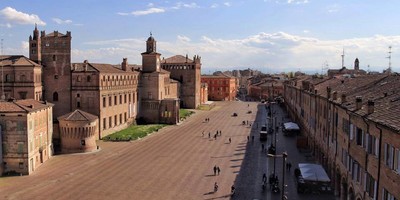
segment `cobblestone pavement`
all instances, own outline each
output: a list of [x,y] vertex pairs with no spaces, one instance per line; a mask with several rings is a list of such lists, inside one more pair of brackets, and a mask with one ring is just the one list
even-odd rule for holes
[[[55,156],[44,164],[30,176],[0,178],[0,199],[123,199],[230,199],[230,189],[240,171],[246,149],[247,139],[251,129],[247,126],[240,123],[245,120],[254,121],[258,103],[236,102],[217,102],[216,107],[210,111],[198,111],[181,124],[176,126],[169,126],[141,140],[132,142],[99,142],[101,151],[94,153]],[[220,175],[214,176],[213,168],[216,164],[221,170]],[[220,129],[223,133],[215,140],[212,136]],[[219,186],[218,192],[214,192],[214,185],[216,181]],[[231,117],[233,112],[238,112],[238,117]],[[210,122],[205,123],[204,118],[210,118]],[[252,110],[252,114],[247,114],[247,110]],[[208,138],[208,132],[211,132],[211,138]],[[230,137],[232,142],[228,142]]]
[[[210,111],[198,111],[181,124],[174,126],[169,126],[139,141],[127,142],[98,142],[102,150],[94,153],[65,155],[55,156],[44,164],[30,176],[0,178],[0,199],[133,199],[148,200],[159,199],[163,200],[221,199],[231,199],[230,192],[231,186],[235,184],[236,192],[232,199],[280,199],[279,195],[271,194],[269,189],[263,191],[261,187],[262,173],[270,173],[273,165],[272,159],[267,157],[261,150],[261,144],[258,137],[259,126],[266,121],[266,112],[263,104],[259,104],[255,102],[237,102],[217,102],[215,108]],[[303,161],[304,156],[297,152],[293,138],[277,135],[277,154],[284,150],[288,151],[288,160],[293,163],[292,172],[298,162]],[[313,195],[297,196],[294,185],[293,174],[286,176],[288,185],[287,190],[289,199],[323,199],[328,200],[333,198]],[[278,158],[276,165],[276,174],[281,175],[282,160]],[[213,166],[219,166],[221,170],[220,175],[214,175]],[[213,137],[217,130],[221,130],[222,134],[215,139]],[[219,186],[218,192],[214,192],[214,185],[215,181]],[[284,115],[283,111],[277,108],[276,115]],[[210,122],[204,122],[204,118],[210,118]],[[239,115],[236,117],[230,116],[235,112]],[[270,137],[265,144],[270,143]]]

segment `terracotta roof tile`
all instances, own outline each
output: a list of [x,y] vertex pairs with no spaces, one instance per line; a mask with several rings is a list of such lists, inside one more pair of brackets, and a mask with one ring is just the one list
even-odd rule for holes
[[77,109],[72,112],[66,114],[59,117],[58,116],[58,120],[73,121],[90,121],[88,122],[95,121],[97,118],[98,120],[98,117],[94,115],[83,111],[78,109]]
[[190,59],[185,57],[186,56],[180,55],[176,55],[171,57],[161,60],[163,61],[160,62],[165,63],[183,63],[188,62],[186,63],[191,63],[194,61]]

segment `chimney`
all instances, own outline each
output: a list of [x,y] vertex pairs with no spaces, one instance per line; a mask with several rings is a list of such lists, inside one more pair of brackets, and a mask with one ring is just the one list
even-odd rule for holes
[[331,88],[329,87],[327,87],[327,98],[330,99],[331,95]]
[[342,94],[341,97],[341,102],[342,104],[346,103],[346,94]]
[[128,69],[127,65],[128,66],[127,58],[123,58],[123,62],[121,63],[121,67],[123,71],[127,71]]
[[360,96],[356,96],[356,110],[357,110],[361,109],[362,105],[362,97]]
[[368,108],[367,109],[369,110],[367,110],[368,114],[372,114],[374,111],[374,101],[372,100],[368,100],[368,104],[367,102]]
[[335,102],[337,99],[337,92],[335,90],[332,94],[333,97],[332,97]]

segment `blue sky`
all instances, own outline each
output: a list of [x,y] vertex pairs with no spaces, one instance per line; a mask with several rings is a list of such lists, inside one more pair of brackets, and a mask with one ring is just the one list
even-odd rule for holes
[[267,72],[296,71],[300,70],[312,73],[320,73],[329,68],[341,68],[341,53],[345,50],[345,66],[352,69],[355,58],[359,57],[361,70],[381,71],[388,67],[388,47],[392,45],[392,66],[395,71],[400,71],[400,47],[400,24],[398,20],[400,16],[400,0],[387,0],[383,1],[371,0],[259,0],[233,1],[208,0],[198,1],[151,1],[115,0],[71,0],[67,1],[33,0],[0,0],[0,36],[3,40],[3,54],[22,54],[28,57],[28,38],[37,22],[39,30],[44,30],[48,33],[57,30],[62,33],[72,31],[72,62],[81,62],[86,59],[91,62],[117,64],[126,56],[130,64],[141,64],[141,54],[145,49],[145,42],[151,31],[157,42],[157,50],[165,57],[176,55],[200,55],[202,59],[202,72],[207,73],[219,70],[251,68]]

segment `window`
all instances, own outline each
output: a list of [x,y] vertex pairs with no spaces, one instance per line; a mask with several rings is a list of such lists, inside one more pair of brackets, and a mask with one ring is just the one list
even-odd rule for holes
[[109,106],[112,106],[112,98],[113,97],[109,96]]
[[103,130],[107,129],[106,128],[106,118],[103,118]]
[[81,145],[84,146],[85,146],[85,140],[81,140]]
[[56,55],[53,55],[53,61],[56,61]]
[[23,162],[19,162],[19,169],[24,169],[24,163]]
[[385,143],[385,158],[384,156],[385,165],[389,167],[390,169],[394,169],[395,154],[395,150],[393,146],[391,144]]
[[18,154],[22,154],[23,152],[24,143],[22,142],[17,142],[17,152]]
[[394,195],[390,193],[384,188],[383,191],[383,200],[397,200]]
[[124,103],[127,103],[127,96],[128,95],[124,94]]
[[122,95],[120,95],[119,98],[119,103],[122,104]]
[[349,132],[349,129],[350,125],[348,120],[344,118],[343,118],[342,122],[343,121],[342,125],[343,127],[342,128],[343,132],[347,134],[348,136]]
[[117,115],[115,115],[114,118],[114,126],[117,126]]
[[20,99],[26,99],[27,93],[26,91],[20,91],[22,92],[18,92],[20,96]]
[[60,77],[58,75],[54,75],[54,79],[58,79]]
[[89,74],[87,77],[87,82],[91,82],[91,76]]
[[356,130],[356,144],[362,146],[363,146],[363,140],[364,142],[363,134],[363,130],[357,127]]
[[77,78],[77,82],[81,82],[81,78],[82,80],[81,76],[78,75]]
[[148,99],[153,99],[152,94],[151,92],[148,92]]
[[55,92],[53,94],[53,101],[58,101],[58,94],[59,93]]
[[117,96],[114,96],[114,105],[117,105]]
[[80,106],[80,102],[78,100],[77,104],[77,108],[78,108],[82,107]]
[[366,173],[365,178],[365,190],[371,198],[375,199],[375,192],[376,182],[374,178],[368,173]]
[[5,82],[11,82],[11,76],[8,74],[6,74],[5,77]]
[[109,117],[109,127],[112,127],[112,117]]
[[106,107],[106,99],[107,98],[103,97],[103,107]]
[[120,121],[119,119],[120,123],[120,124],[124,123],[122,122],[123,118],[122,119],[122,114],[120,114],[119,117]]
[[7,143],[3,143],[2,146],[2,150],[3,154],[6,154],[7,152]]

